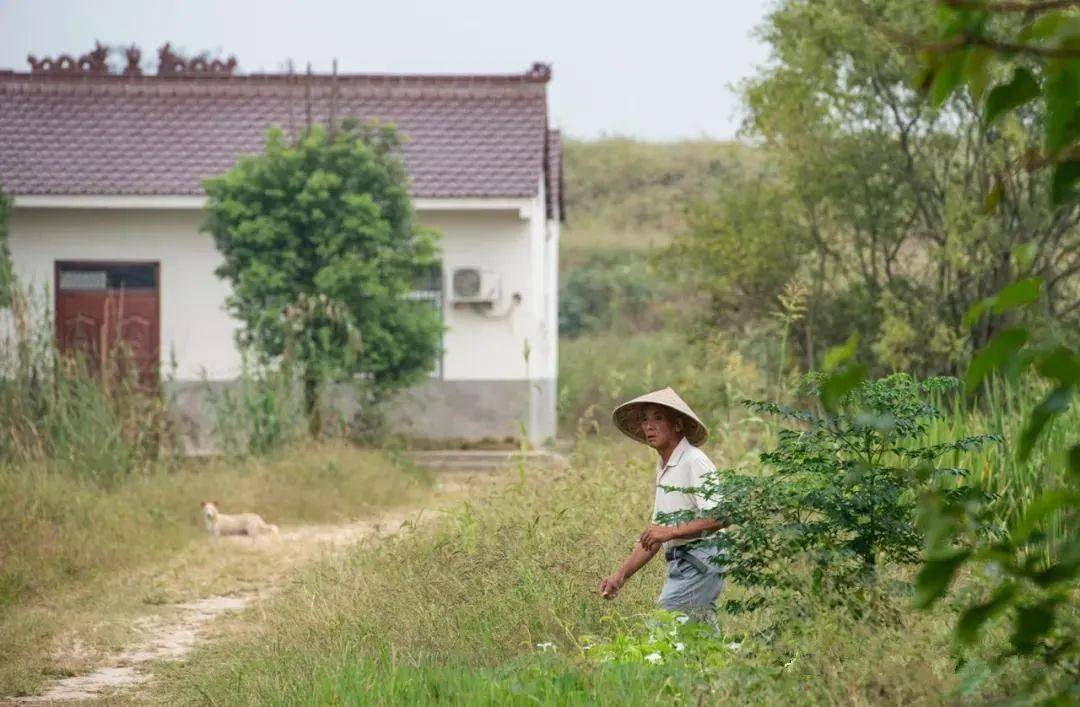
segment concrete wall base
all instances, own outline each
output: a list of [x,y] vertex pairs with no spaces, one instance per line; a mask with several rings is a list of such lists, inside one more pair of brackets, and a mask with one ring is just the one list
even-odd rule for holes
[[[429,440],[473,441],[519,439],[523,431],[530,444],[539,445],[556,436],[555,379],[515,380],[448,380],[430,379],[396,395],[387,405],[383,413],[389,430],[411,437]],[[222,395],[228,391],[239,393],[242,383],[235,381],[171,381],[163,384],[163,391],[169,403],[172,421],[188,454],[212,454],[222,451],[222,441],[217,431]],[[323,399],[327,418],[336,420],[353,429],[363,426],[362,409],[354,388],[346,384],[334,384],[325,389]],[[299,389],[289,402],[295,409],[289,414],[302,416]]]

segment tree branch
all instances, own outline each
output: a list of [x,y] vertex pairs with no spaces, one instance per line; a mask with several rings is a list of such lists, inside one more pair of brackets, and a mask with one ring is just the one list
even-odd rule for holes
[[1039,13],[1053,10],[1075,8],[1080,7],[1080,0],[1045,0],[1028,2],[1003,0],[996,2],[992,2],[976,0],[938,0],[938,4],[956,9],[965,9],[1003,13],[1010,12],[1019,12],[1023,13],[1032,12]]
[[1080,49],[1074,48],[1052,48],[1006,41],[967,33],[961,33],[954,38],[946,41],[930,44],[908,37],[901,40],[910,46],[934,53],[947,53],[960,49],[974,47],[984,47],[998,53],[1009,54],[1024,54],[1043,59],[1068,58],[1080,58]]

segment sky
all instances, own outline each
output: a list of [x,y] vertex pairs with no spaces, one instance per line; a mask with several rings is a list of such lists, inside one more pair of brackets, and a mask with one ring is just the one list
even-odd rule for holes
[[[186,54],[236,55],[242,72],[279,71],[291,60],[301,69],[310,61],[315,72],[329,71],[336,57],[341,73],[521,73],[537,60],[554,65],[549,101],[552,125],[583,139],[615,134],[655,140],[701,137],[733,138],[740,124],[740,105],[734,86],[768,59],[768,51],[754,36],[754,29],[762,20],[772,0],[532,0],[381,0],[258,0],[0,0],[0,69],[28,70],[27,55],[82,54],[92,49],[96,39],[110,46],[140,45],[145,65],[154,65],[157,48],[167,41]],[[120,54],[110,59],[115,66],[124,62]]]

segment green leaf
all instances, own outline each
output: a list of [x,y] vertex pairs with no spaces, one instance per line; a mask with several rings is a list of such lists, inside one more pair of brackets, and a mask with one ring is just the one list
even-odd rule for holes
[[996,298],[990,297],[978,302],[974,305],[965,313],[962,324],[965,328],[969,328],[975,325],[985,312],[989,308],[994,304]]
[[1039,15],[1017,35],[1017,42],[1024,43],[1045,40],[1050,38],[1066,27],[1070,17],[1063,12],[1051,12]]
[[1041,376],[1054,381],[1060,386],[1066,387],[1080,385],[1080,354],[1064,346],[1058,346],[1040,354],[1036,359],[1035,363],[1036,369]]
[[1080,480],[1080,443],[1070,448],[1067,454],[1067,462],[1069,471],[1076,479]]
[[1015,584],[1009,583],[1001,586],[995,591],[987,602],[972,606],[965,610],[958,621],[955,631],[955,636],[961,643],[969,645],[974,642],[980,629],[986,622],[1004,611],[1016,594],[1017,589]]
[[1018,457],[1022,462],[1028,459],[1033,448],[1045,427],[1053,417],[1062,413],[1068,409],[1072,391],[1067,387],[1058,387],[1051,391],[1032,411],[1028,424],[1021,433],[1018,449]]
[[929,99],[932,106],[940,107],[961,83],[964,76],[963,70],[966,59],[965,52],[957,52],[944,58],[944,60],[938,67],[930,87],[930,94]]
[[1017,271],[1021,273],[1026,273],[1031,268],[1038,251],[1037,243],[1029,241],[1016,246],[1012,251],[1012,256],[1016,264]]
[[1042,602],[1033,606],[1018,608],[1014,626],[1014,632],[1010,640],[1019,654],[1026,655],[1033,652],[1039,639],[1047,635],[1052,628],[1055,620],[1055,606],[1048,602]]
[[1045,94],[1046,115],[1044,131],[1044,141],[1046,149],[1051,152],[1055,152],[1073,143],[1078,136],[1077,110],[1080,99],[1080,87],[1077,80],[1077,69],[1074,62],[1061,62],[1049,66],[1044,90]]
[[1012,78],[1009,82],[995,86],[987,95],[984,106],[983,123],[988,126],[1004,114],[1034,99],[1040,95],[1040,86],[1034,74],[1024,67],[1016,67]]
[[1080,161],[1070,160],[1057,163],[1053,166],[1051,182],[1051,201],[1053,206],[1060,207],[1075,200],[1079,196],[1074,184],[1080,177]]
[[1004,185],[1000,179],[995,179],[994,183],[990,191],[984,197],[982,209],[982,214],[992,214],[998,207],[1004,195]]
[[990,76],[989,68],[995,52],[985,47],[978,47],[970,50],[964,69],[964,76],[970,91],[975,100],[980,100],[985,92]]
[[1041,290],[1042,278],[1027,278],[1013,283],[1005,287],[995,296],[992,310],[994,314],[1000,314],[1013,309],[1027,305],[1037,300]]
[[840,405],[843,398],[867,378],[868,368],[865,364],[852,364],[827,377],[820,387],[820,396],[823,407],[828,411],[835,411]]
[[958,569],[970,556],[970,550],[954,550],[931,559],[926,559],[916,578],[916,584],[915,603],[918,608],[926,608],[946,593]]
[[858,343],[858,334],[854,332],[844,344],[830,348],[825,354],[823,362],[823,370],[826,372],[832,372],[840,365],[851,359],[856,354]]
[[968,395],[974,392],[985,377],[991,371],[1004,365],[1022,348],[1029,338],[1029,331],[1023,327],[1012,327],[1002,331],[974,355],[965,376],[965,389]]

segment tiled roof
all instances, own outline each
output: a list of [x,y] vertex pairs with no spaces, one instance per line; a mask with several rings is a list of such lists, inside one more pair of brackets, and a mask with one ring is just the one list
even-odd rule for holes
[[415,197],[520,197],[536,195],[542,179],[553,186],[549,169],[558,162],[557,146],[553,152],[547,127],[546,84],[550,73],[542,66],[524,74],[496,76],[411,76],[361,75],[300,77],[281,75],[253,75],[218,78],[195,77],[49,76],[0,72],[0,186],[14,195],[200,195],[202,178],[226,171],[239,155],[260,153],[269,127],[274,123],[286,129],[304,125],[308,93],[315,121],[325,121],[334,95],[335,116],[395,123],[405,139],[404,159]]

